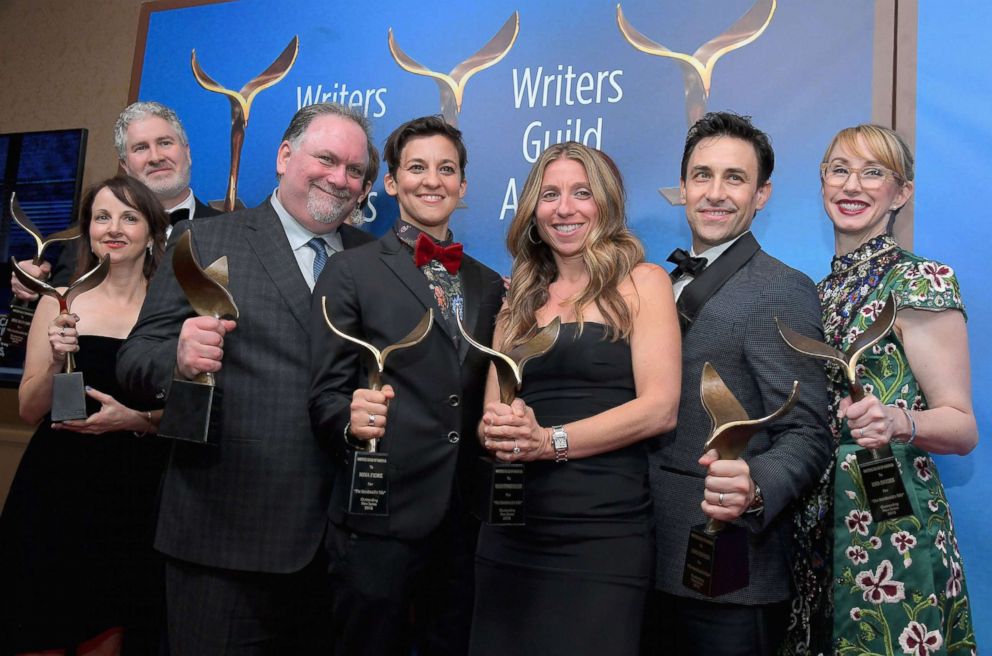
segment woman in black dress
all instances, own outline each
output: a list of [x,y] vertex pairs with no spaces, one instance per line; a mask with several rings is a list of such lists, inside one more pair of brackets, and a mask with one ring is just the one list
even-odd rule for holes
[[560,317],[562,329],[553,350],[527,363],[519,396],[510,406],[499,403],[495,373],[490,373],[486,410],[478,431],[486,449],[501,462],[526,462],[526,526],[483,526],[477,551],[476,591],[471,648],[472,655],[551,654],[637,654],[654,555],[645,439],[670,430],[676,419],[681,376],[680,339],[671,284],[662,268],[644,262],[643,247],[626,226],[624,190],[618,169],[605,154],[571,141],[547,149],[529,174],[507,241],[514,263],[507,301],[498,318],[494,342],[503,352],[531,338],[539,328]]
[[[41,298],[30,329],[23,377],[19,389],[20,415],[27,422],[42,422],[23,455],[0,521],[0,575],[3,603],[0,613],[0,646],[3,654],[29,652],[95,654],[157,653],[157,626],[161,618],[161,566],[152,548],[156,496],[167,446],[147,435],[155,432],[159,413],[128,407],[114,375],[117,350],[136,321],[149,280],[163,254],[167,219],[156,197],[134,178],[116,177],[92,186],[83,197],[77,277],[95,266],[105,254],[110,254],[110,274],[99,286],[80,295],[72,304],[72,314],[59,314],[57,302],[48,296]],[[84,373],[90,415],[84,420],[50,423],[53,375],[61,372],[68,353],[75,353],[77,369]]]

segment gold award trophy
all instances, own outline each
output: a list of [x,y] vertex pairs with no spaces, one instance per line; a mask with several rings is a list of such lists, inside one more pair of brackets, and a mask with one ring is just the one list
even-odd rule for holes
[[[61,231],[51,234],[48,238],[44,238],[40,230],[24,212],[16,198],[16,192],[12,192],[10,200],[10,211],[14,222],[33,237],[36,245],[36,254],[32,261],[36,266],[42,265],[44,252],[51,244],[61,241],[73,240],[81,236],[78,224],[73,225]],[[27,337],[34,314],[34,308],[30,302],[15,297],[11,302],[10,311],[7,325],[2,338],[3,352],[8,347],[25,348]]]
[[[874,322],[843,352],[826,344],[795,332],[776,319],[777,326],[782,337],[791,348],[805,355],[833,362],[839,366],[845,377],[852,401],[861,401],[865,394],[857,376],[858,361],[864,352],[876,344],[890,332],[895,323],[897,303],[895,295],[891,293],[883,308]],[[868,504],[873,518],[877,521],[890,520],[914,514],[890,444],[877,449],[859,449],[856,454]]]
[[[214,374],[202,371],[192,381],[176,376],[172,382],[159,427],[159,436],[195,443],[215,445],[219,443],[222,393],[216,385]],[[194,312],[200,316],[209,316],[219,319],[238,320],[239,311],[228,289],[229,282],[227,256],[220,257],[205,269],[200,267],[193,251],[190,231],[186,231],[180,237],[174,248],[172,260],[175,275]]]
[[[525,525],[525,471],[523,463],[508,463],[497,461],[489,457],[482,457],[482,479],[486,482],[481,494],[476,495],[477,514],[485,523],[497,525]],[[508,405],[512,403],[522,383],[523,369],[528,360],[546,354],[556,343],[560,329],[560,318],[556,317],[552,322],[540,330],[533,338],[505,353],[487,347],[474,340],[465,330],[458,316],[458,327],[463,337],[469,344],[489,357],[496,369],[501,402]]]
[[[75,371],[74,353],[67,353],[63,373],[53,375],[51,421],[56,422],[86,418],[86,395],[82,372]],[[70,285],[63,294],[48,283],[29,275],[20,268],[16,261],[12,261],[14,275],[27,288],[41,295],[50,296],[58,301],[60,314],[69,314],[72,301],[79,295],[96,287],[107,277],[110,269],[109,255],[104,255],[98,265],[83,275]]]
[[[745,587],[749,580],[748,536],[747,529],[710,518],[706,524],[693,527],[690,532],[682,584],[698,593],[711,597],[722,595]],[[716,449],[721,460],[735,460],[743,453],[750,438],[766,425],[787,413],[794,405],[798,397],[799,382],[795,381],[790,395],[783,405],[773,413],[760,419],[748,419],[746,412],[710,363],[705,362],[699,389],[702,403],[711,419],[712,429],[703,450]]]
[[[366,441],[367,450],[353,449],[349,454],[351,477],[349,492],[348,512],[352,514],[385,516],[389,514],[388,493],[389,489],[388,472],[388,453],[378,451],[378,438]],[[351,336],[337,329],[328,315],[325,295],[321,300],[324,319],[331,331],[341,338],[360,346],[370,390],[381,390],[386,359],[391,353],[420,344],[428,335],[433,325],[433,310],[429,308],[415,328],[397,343],[387,346],[381,351],[371,344]]]
[[252,101],[259,92],[280,82],[287,74],[294,64],[299,50],[299,39],[295,35],[284,50],[266,70],[248,82],[238,91],[223,87],[204,72],[199,63],[194,48],[191,58],[192,71],[197,82],[206,90],[224,95],[228,98],[231,106],[231,156],[230,171],[226,195],[222,209],[226,212],[232,212],[238,204],[237,189],[241,154]]
[[472,56],[459,64],[447,74],[432,71],[410,57],[399,46],[394,38],[392,28],[388,29],[388,44],[390,52],[399,66],[410,73],[434,78],[440,91],[442,116],[448,124],[457,127],[466,84],[469,78],[476,73],[494,65],[504,58],[512,47],[519,33],[519,14],[515,11],[491,40]]
[[[712,83],[713,71],[717,61],[725,54],[742,47],[756,40],[770,24],[777,5],[777,0],[757,0],[753,6],[726,31],[699,47],[693,55],[673,51],[645,36],[631,25],[623,14],[619,2],[616,10],[618,26],[624,38],[636,49],[647,54],[677,60],[683,75],[687,126],[691,127],[705,114]],[[673,205],[682,205],[679,186],[662,188],[658,191]]]

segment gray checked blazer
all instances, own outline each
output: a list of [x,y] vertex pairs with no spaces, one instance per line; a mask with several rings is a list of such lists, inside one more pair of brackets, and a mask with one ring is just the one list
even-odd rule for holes
[[749,605],[779,602],[791,597],[789,560],[792,548],[792,521],[788,506],[825,471],[832,450],[828,425],[826,381],[822,364],[789,350],[778,333],[773,318],[777,316],[796,331],[822,342],[821,312],[816,290],[810,278],[759,250],[710,297],[683,338],[683,378],[677,429],[657,439],[650,457],[657,540],[656,588],[677,596],[707,599],[682,586],[683,571],[690,528],[707,520],[700,507],[703,498],[705,469],[698,464],[712,424],[700,401],[699,390],[703,364],[709,360],[752,419],[762,417],[779,408],[789,395],[794,380],[800,381],[800,396],[793,410],[751,438],[744,457],[765,500],[764,512],[757,517],[747,514],[736,521],[749,529],[750,585],[713,601]]
[[[247,571],[286,573],[300,570],[310,562],[321,545],[331,487],[331,462],[311,433],[307,403],[309,388],[309,312],[311,295],[275,211],[267,199],[257,207],[214,218],[196,219],[189,227],[199,262],[204,266],[225,254],[228,258],[231,292],[241,314],[236,329],[225,337],[223,364],[216,381],[223,394],[220,444],[216,447],[175,442],[164,478],[155,546],[163,553],[182,560],[208,566]],[[119,352],[117,373],[121,383],[143,402],[162,404],[173,377],[179,331],[184,320],[194,315],[175,278],[169,255],[152,280],[135,328]],[[371,235],[344,225],[339,230],[346,249],[374,239]],[[173,233],[172,242],[184,229],[183,221]]]

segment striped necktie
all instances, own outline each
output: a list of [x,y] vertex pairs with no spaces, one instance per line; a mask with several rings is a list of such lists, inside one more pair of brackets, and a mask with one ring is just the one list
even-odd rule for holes
[[326,250],[326,243],[321,237],[315,237],[306,243],[315,253],[315,258],[313,266],[313,273],[314,281],[316,282],[328,260],[328,256]]

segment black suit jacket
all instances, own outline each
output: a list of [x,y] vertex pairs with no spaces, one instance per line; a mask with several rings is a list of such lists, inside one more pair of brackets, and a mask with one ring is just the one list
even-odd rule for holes
[[[705,470],[698,463],[712,424],[702,404],[699,391],[703,364],[709,360],[752,419],[766,416],[780,407],[788,397],[794,380],[800,381],[799,399],[793,410],[752,437],[743,456],[765,500],[765,511],[758,516],[746,514],[736,521],[749,528],[750,585],[718,599],[721,603],[762,604],[787,600],[792,592],[789,566],[793,527],[788,506],[824,472],[832,450],[827,414],[826,377],[821,362],[792,352],[779,335],[773,318],[779,316],[790,328],[819,341],[823,339],[819,300],[811,279],[758,250],[702,307],[682,342],[683,368],[682,387],[677,428],[656,440],[651,458],[651,482],[655,507],[657,547],[656,588],[675,595],[704,599],[681,584],[690,527],[707,521],[700,507],[703,496]],[[694,283],[704,284],[705,272],[682,291],[684,296]]]
[[[189,227],[199,262],[204,266],[225,254],[228,258],[231,293],[240,311],[237,328],[225,337],[223,364],[216,381],[223,394],[220,445],[215,447],[175,442],[164,479],[155,547],[176,558],[205,565],[240,570],[283,573],[296,571],[310,563],[322,540],[331,483],[330,460],[313,439],[307,408],[309,385],[309,322],[310,292],[269,198],[259,206],[227,215],[180,223],[172,239]],[[169,256],[154,277],[135,327],[118,355],[118,378],[142,402],[162,404],[173,377],[179,331],[184,320],[194,315],[175,278]],[[339,228],[346,249],[373,239],[370,235],[347,225]]]
[[[78,242],[74,240],[63,244],[61,252],[52,271],[51,282],[55,287],[67,286],[71,281],[78,259]],[[223,212],[215,209],[204,203],[194,196],[195,209],[192,218],[204,218],[223,214]]]
[[[332,452],[337,472],[329,512],[332,522],[366,533],[410,539],[424,536],[439,524],[447,512],[458,479],[460,492],[467,495],[469,467],[482,452],[475,435],[481,412],[489,360],[455,336],[437,315],[428,337],[418,345],[392,353],[386,361],[384,382],[392,385],[396,393],[388,408],[386,435],[379,448],[389,454],[389,517],[353,516],[346,513],[350,473],[345,470],[346,448],[342,434],[350,417],[352,391],[367,384],[357,347],[333,334],[325,323],[320,298],[327,296],[327,312],[336,328],[381,349],[405,337],[434,303],[426,278],[414,264],[411,253],[391,230],[377,242],[332,257],[315,288],[311,313],[312,387],[310,397],[310,411],[315,434]],[[503,282],[498,274],[466,255],[460,270],[464,299],[464,327],[477,341],[489,345],[503,294]]]

